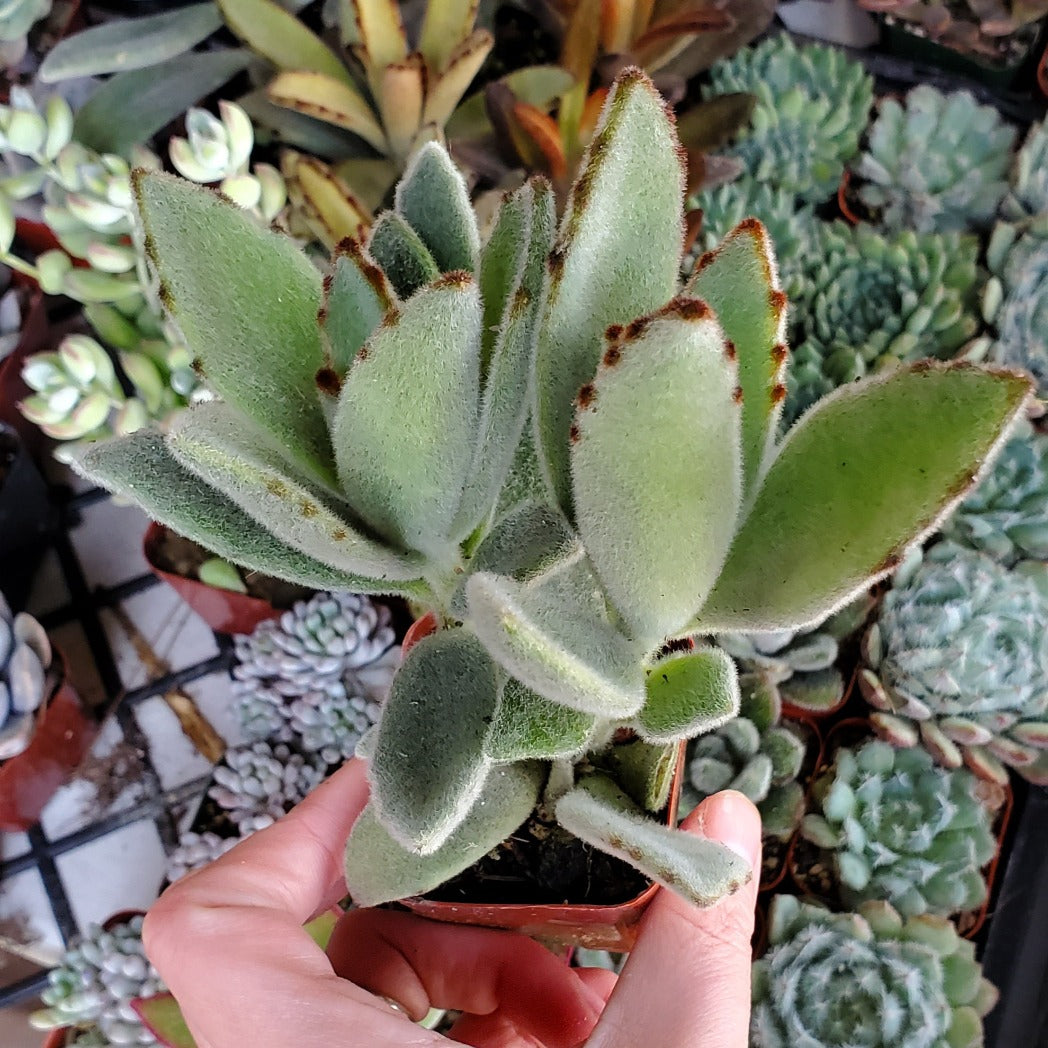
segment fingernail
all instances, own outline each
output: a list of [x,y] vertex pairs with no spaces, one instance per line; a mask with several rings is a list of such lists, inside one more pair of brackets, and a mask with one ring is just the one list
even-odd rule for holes
[[737,791],[727,790],[708,798],[698,806],[698,826],[706,837],[717,840],[747,860],[752,870],[757,871],[761,860],[761,822],[759,812],[749,799]]

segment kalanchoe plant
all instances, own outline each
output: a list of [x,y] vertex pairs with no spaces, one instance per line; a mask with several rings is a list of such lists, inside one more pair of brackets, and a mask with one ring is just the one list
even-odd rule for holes
[[684,787],[682,809],[724,789],[733,789],[741,792],[756,804],[761,814],[763,835],[787,841],[799,825],[804,809],[804,791],[798,780],[807,747],[801,729],[781,721],[781,705],[775,692],[764,686],[760,678],[744,675],[740,678],[741,700],[739,715],[712,732],[693,740],[688,747],[688,779]]
[[945,915],[974,910],[985,901],[988,889],[981,870],[995,855],[996,843],[992,830],[992,813],[1003,801],[1003,789],[981,781],[964,768],[950,770],[937,767],[929,753],[919,749],[897,750],[884,741],[872,740],[857,750],[839,748],[831,770],[813,786],[814,812],[805,816],[801,832],[808,841],[832,852],[843,901],[850,908],[864,901],[885,900],[905,918],[927,913]]
[[[553,193],[538,179],[508,197],[483,248],[463,182],[439,145],[423,146],[365,244],[347,242],[325,282],[292,243],[201,188],[158,173],[138,176],[135,190],[166,303],[219,400],[190,409],[165,434],[141,433],[84,449],[78,468],[214,551],[250,567],[319,587],[401,593],[435,612],[441,628],[411,649],[395,678],[367,752],[371,800],[353,829],[347,852],[347,882],[357,903],[372,904],[425,892],[466,868],[519,827],[539,805],[565,829],[705,905],[750,876],[734,852],[655,824],[640,808],[660,809],[677,741],[716,727],[737,713],[738,689],[733,661],[716,647],[661,654],[670,638],[694,634],[805,628],[863,591],[955,502],[1029,396],[1029,382],[1010,373],[930,364],[842,390],[808,413],[781,443],[775,437],[784,390],[786,300],[763,227],[747,222],[704,262],[683,295],[677,295],[684,178],[671,118],[645,75],[631,69],[615,83],[554,242]],[[496,511],[528,417],[544,493],[499,516]],[[639,736],[651,761],[616,780],[590,770],[625,766],[613,740],[622,728]]]
[[877,711],[871,719],[880,734],[898,746],[924,745],[942,765],[955,768],[966,762],[979,776],[1006,784],[1006,764],[1031,782],[1048,783],[1048,635],[1044,628],[1048,605],[1034,581],[1018,572],[1008,570],[985,555],[943,541],[899,573],[863,643],[867,666],[859,671],[859,684],[867,700]]
[[750,177],[786,189],[806,201],[819,202],[831,196],[837,187],[847,162],[858,153],[860,139],[873,98],[873,81],[862,65],[847,57],[840,49],[816,44],[798,46],[787,34],[773,36],[712,66],[709,94],[747,92],[759,98],[748,130],[733,149],[745,161]]
[[1048,436],[1026,425],[1014,433],[991,468],[943,527],[944,535],[959,544],[985,552],[1009,568],[1024,560],[1048,561]]
[[819,397],[862,376],[902,363],[928,357],[946,359],[957,353],[978,330],[978,244],[975,238],[952,234],[918,234],[910,231],[882,234],[868,226],[853,227],[842,222],[819,225],[804,265],[805,299],[793,319],[797,343],[788,372],[785,416],[791,421]]
[[750,1031],[750,1048],[790,1048],[801,1045],[816,1048],[981,1048],[983,1044],[982,1020],[997,1000],[996,989],[982,976],[972,943],[961,939],[953,925],[943,918],[924,916],[905,920],[886,902],[864,903],[856,913],[835,914],[782,894],[773,900],[769,920],[769,951],[753,968],[753,1006]]
[[995,107],[978,104],[971,92],[957,91],[946,94],[924,83],[909,91],[903,104],[892,98],[882,99],[868,136],[868,145],[853,170],[865,181],[859,190],[860,201],[877,213],[880,224],[889,229],[922,232],[958,231],[990,225],[1007,188],[1007,176],[1016,132],[1004,122]]
[[1001,203],[999,214],[1002,219],[1013,222],[1023,223],[1048,213],[1048,119],[1033,123],[1023,144],[1016,153],[1012,164],[1009,189]]
[[52,668],[52,649],[47,635],[35,618],[24,612],[13,614],[4,597],[0,594],[0,763],[24,751],[32,739],[37,719],[55,684]]
[[49,986],[41,995],[46,1008],[32,1014],[29,1021],[34,1028],[46,1030],[62,1027],[73,1027],[73,1045],[135,1045],[151,1048],[159,1044],[141,1022],[130,1002],[137,998],[154,996],[166,989],[145,954],[141,938],[143,917],[136,916],[105,929],[93,925],[84,937],[66,953],[62,964],[48,973]]

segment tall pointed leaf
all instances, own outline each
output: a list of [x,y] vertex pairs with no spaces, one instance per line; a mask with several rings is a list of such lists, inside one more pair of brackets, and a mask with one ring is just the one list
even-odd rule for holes
[[716,250],[701,257],[687,291],[711,305],[727,338],[734,344],[738,359],[739,384],[743,392],[742,429],[745,489],[748,494],[756,485],[762,465],[771,452],[786,390],[783,382],[789,353],[785,342],[787,303],[779,284],[773,247],[764,227],[756,219],[748,219],[735,229]]
[[1020,412],[1031,389],[1026,379],[1014,373],[982,370],[969,366],[923,362],[882,377],[845,386],[816,404],[790,431],[772,462],[700,618],[704,632],[795,628],[816,622],[895,568],[907,547],[931,531],[971,487],[983,463]]
[[563,507],[570,509],[569,440],[573,399],[582,385],[592,379],[602,351],[602,337],[608,325],[625,324],[664,305],[675,294],[682,237],[681,214],[684,178],[672,122],[661,97],[644,74],[635,69],[623,73],[612,90],[569,200],[552,260],[549,300],[537,357],[538,429],[543,457]]
[[329,483],[333,473],[326,427],[316,392],[316,374],[325,362],[316,316],[321,303],[321,275],[291,239],[266,229],[244,211],[210,191],[166,174],[137,172],[133,181],[146,236],[146,247],[160,277],[162,297],[214,389],[276,440],[278,446],[312,475]]
[[373,804],[369,804],[356,820],[347,845],[345,857],[346,884],[354,903],[359,906],[374,906],[428,892],[466,869],[514,832],[527,818],[537,802],[544,776],[542,766],[536,763],[519,763],[491,769],[479,799],[462,822],[435,851],[422,856],[404,849],[386,830],[376,816]]
[[483,744],[497,703],[498,689],[495,666],[476,637],[462,629],[441,630],[413,646],[395,677],[383,711],[369,768],[372,804],[384,828],[406,848],[423,855],[436,851],[467,815],[482,791],[490,766]]
[[643,738],[657,742],[671,742],[714,730],[738,714],[740,697],[738,677],[734,661],[722,649],[709,647],[676,654],[661,660],[651,667],[647,677],[645,705],[638,718],[638,728]]
[[436,72],[443,70],[454,48],[471,30],[477,15],[477,0],[431,0],[426,5],[419,41],[419,49],[425,57],[430,69]]
[[735,360],[714,317],[701,301],[679,298],[657,314],[631,325],[624,337],[609,342],[595,380],[580,391],[571,454],[577,521],[582,539],[607,592],[638,640],[652,648],[695,616],[720,571],[734,532],[741,488],[740,411]]
[[379,150],[384,150],[386,144],[384,131],[375,116],[372,107],[352,83],[318,71],[293,69],[278,74],[266,89],[266,95],[273,104],[317,119],[352,132]]
[[447,65],[442,74],[429,87],[423,111],[423,122],[443,129],[468,88],[479,72],[494,45],[494,37],[486,30],[476,30],[458,45],[451,54]]
[[494,225],[482,249],[478,279],[484,308],[482,362],[484,375],[486,376],[507,305],[520,279],[531,241],[531,230],[534,195],[533,183],[529,182],[504,198],[496,216]]
[[372,228],[368,244],[368,250],[384,271],[399,296],[407,299],[424,285],[438,278],[440,271],[430,252],[418,235],[398,213],[387,211],[381,215]]
[[340,480],[350,503],[373,528],[404,548],[443,552],[467,474],[475,440],[479,402],[480,303],[477,286],[466,273],[451,274],[408,299],[399,312],[390,314],[361,350],[345,378],[332,429]]

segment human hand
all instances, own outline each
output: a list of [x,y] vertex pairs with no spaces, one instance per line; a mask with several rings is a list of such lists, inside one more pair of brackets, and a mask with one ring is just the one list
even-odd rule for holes
[[[200,1048],[434,1048],[454,1042],[492,1048],[746,1048],[750,996],[750,941],[760,865],[760,822],[755,807],[739,793],[729,792],[707,799],[682,823],[684,830],[720,840],[747,858],[755,872],[748,886],[708,910],[698,910],[670,891],[660,890],[643,919],[638,940],[620,977],[602,969],[572,969],[535,941],[515,933],[436,923],[401,912],[367,909],[350,911],[340,919],[325,954],[301,926],[345,896],[341,848],[368,795],[363,763],[351,761],[280,822],[246,840],[210,866],[182,879],[167,891],[147,915],[143,933],[147,953],[173,993]],[[413,1024],[433,1007],[463,1011],[448,1039]]]

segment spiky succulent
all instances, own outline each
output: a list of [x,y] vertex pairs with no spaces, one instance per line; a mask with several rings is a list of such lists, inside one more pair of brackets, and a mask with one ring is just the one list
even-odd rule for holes
[[39,713],[55,683],[51,674],[52,650],[46,633],[34,617],[24,612],[13,614],[4,597],[0,593],[0,762],[18,755],[29,745]]
[[145,955],[141,937],[143,917],[136,916],[105,929],[93,925],[81,940],[65,954],[62,964],[48,973],[48,987],[41,995],[46,1008],[30,1015],[30,1024],[38,1030],[72,1026],[75,1036],[74,1045],[93,1044],[118,1046],[135,1045],[151,1048],[159,1044],[131,1007],[131,1001],[140,997],[151,997],[166,991],[160,977]]
[[869,131],[867,147],[854,169],[865,182],[858,191],[862,202],[877,213],[880,224],[890,230],[912,230],[918,232],[958,231],[989,226],[1008,187],[1007,176],[1016,135],[992,105],[980,105],[969,91],[944,92],[923,83],[909,91],[903,104],[891,97],[880,100],[878,114]]
[[225,810],[232,822],[236,824],[262,816],[278,818],[306,797],[325,777],[325,765],[321,760],[294,752],[287,745],[258,742],[228,750],[212,774],[212,784],[207,794]]
[[1007,781],[1006,763],[1031,782],[1048,782],[1048,631],[1044,630],[1048,605],[1034,581],[980,553],[944,541],[930,549],[923,559],[899,572],[863,642],[868,666],[860,671],[859,682],[866,699],[878,710],[871,718],[880,733],[899,746],[923,745],[945,766],[958,767],[963,761],[980,775],[1003,783]]
[[731,58],[720,61],[711,68],[708,96],[746,91],[758,98],[749,129],[735,146],[733,151],[745,161],[750,177],[782,188],[809,202],[819,202],[831,196],[837,188],[847,162],[858,153],[860,139],[873,98],[873,80],[863,67],[839,49],[819,44],[797,45],[788,34],[772,35],[754,47],[742,49]]
[[1009,189],[1000,205],[1000,217],[1008,221],[1022,223],[1048,213],[1048,119],[1034,123],[1030,128],[1023,144],[1016,153],[1011,168]]
[[742,695],[739,716],[710,733],[692,741],[688,750],[688,780],[685,785],[682,810],[723,789],[739,790],[756,804],[761,814],[763,834],[786,841],[798,826],[804,810],[804,791],[797,781],[807,747],[799,728],[780,722],[781,706],[775,692],[764,687],[760,679],[743,675],[740,680]]
[[926,913],[944,915],[974,910],[986,900],[987,887],[981,870],[996,852],[991,810],[1004,801],[1001,788],[983,783],[967,770],[937,768],[930,754],[920,749],[897,750],[884,741],[871,740],[858,749],[838,749],[830,772],[814,786],[814,812],[805,816],[801,834],[813,843],[832,852],[843,901],[851,908],[863,901],[887,900],[904,918]]
[[974,237],[906,231],[883,234],[868,226],[852,226],[839,222],[820,225],[804,269],[808,290],[803,308],[793,316],[797,343],[788,371],[786,417],[793,420],[823,394],[866,375],[904,362],[930,357],[945,359],[955,354],[978,330],[978,243]]
[[[78,468],[218,554],[253,569],[323,588],[401,593],[435,616],[440,629],[414,646],[396,673],[368,751],[370,804],[355,825],[347,851],[347,881],[357,903],[372,904],[428,891],[467,867],[517,829],[543,797],[561,827],[707,904],[751,875],[733,852],[660,826],[643,812],[662,808],[678,741],[717,727],[737,712],[738,686],[731,657],[711,646],[663,655],[668,640],[685,635],[805,627],[867,588],[890,560],[961,494],[956,478],[974,472],[1029,394],[1027,380],[968,367],[908,369],[840,393],[777,441],[787,304],[763,226],[744,222],[678,294],[683,172],[671,120],[649,80],[636,70],[624,73],[611,91],[556,238],[552,190],[534,179],[506,198],[483,247],[464,182],[439,144],[424,145],[364,245],[351,240],[335,258],[326,282],[296,245],[215,196],[170,176],[146,172],[135,179],[139,206],[167,305],[219,399],[186,412],[164,433],[140,433],[83,449]],[[497,513],[528,420],[540,486],[529,500]]]
[[944,535],[957,543],[985,552],[1008,568],[1023,560],[1048,561],[1048,437],[1027,425],[1012,436],[991,468],[949,519],[943,530]]
[[701,229],[690,252],[682,260],[681,277],[686,282],[691,276],[697,259],[704,253],[713,249],[746,218],[754,217],[764,225],[773,244],[779,265],[779,276],[785,291],[793,303],[802,300],[805,286],[804,265],[810,251],[814,220],[810,206],[799,203],[791,191],[743,176],[737,181],[703,191],[689,202],[689,207],[702,210]]
[[982,1018],[995,1005],[997,992],[981,973],[972,942],[961,939],[953,925],[943,918],[924,916],[905,920],[886,902],[864,903],[856,913],[836,914],[783,894],[774,898],[769,919],[769,950],[754,964],[750,1048],[902,1048],[980,1048],[983,1044]]

